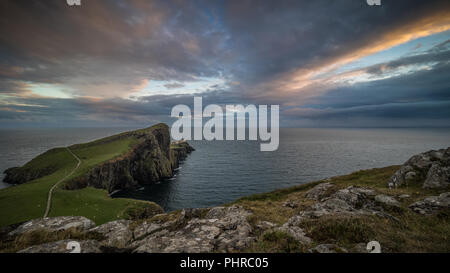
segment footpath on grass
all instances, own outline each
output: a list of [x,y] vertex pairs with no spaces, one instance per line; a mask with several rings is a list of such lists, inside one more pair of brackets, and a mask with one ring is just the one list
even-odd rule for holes
[[47,204],[45,212],[43,218],[47,218],[51,207],[51,201],[53,192],[56,187],[63,181],[67,178],[71,176],[79,167],[81,165],[81,161],[67,146],[66,148],[67,150],[78,162],[76,166],[71,172],[56,183],[53,186],[49,191],[48,196]]

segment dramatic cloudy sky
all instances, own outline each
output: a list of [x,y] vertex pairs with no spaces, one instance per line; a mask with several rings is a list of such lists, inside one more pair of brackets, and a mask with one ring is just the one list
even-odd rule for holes
[[82,6],[68,6],[65,0],[1,0],[0,8],[0,127],[71,126],[136,126],[169,121],[170,110],[176,103],[192,104],[194,95],[202,96],[205,104],[280,104],[281,125],[287,126],[450,126],[450,1],[381,0],[382,6],[368,6],[366,0],[218,1],[81,0]]

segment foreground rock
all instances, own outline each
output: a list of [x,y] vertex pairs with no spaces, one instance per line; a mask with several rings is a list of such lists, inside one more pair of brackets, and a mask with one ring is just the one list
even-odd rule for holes
[[[321,200],[308,208],[304,211],[300,212],[299,216],[306,218],[318,218],[323,216],[332,214],[349,215],[369,215],[382,213],[382,208],[378,206],[373,198],[376,194],[372,189],[350,186],[348,187],[337,191],[329,195],[319,195]],[[316,192],[325,188],[330,188],[329,184],[326,186],[319,184],[308,192]]]
[[103,253],[102,252],[99,242],[94,240],[90,240],[82,241],[78,242],[80,247],[78,252],[77,249],[70,245],[69,243],[74,241],[72,240],[63,240],[61,241],[53,242],[35,246],[30,247],[20,251],[17,253],[70,253],[75,250],[77,254],[78,253]]
[[314,248],[309,249],[308,252],[313,253],[347,253],[348,251],[344,248],[342,248],[334,244],[322,244],[320,245],[319,245]]
[[45,218],[37,219],[29,221],[21,225],[17,228],[9,233],[10,236],[12,236],[34,231],[43,230],[51,232],[58,231],[64,231],[70,229],[75,229],[83,231],[87,231],[89,229],[94,227],[95,223],[89,219],[79,216],[62,216],[64,217]]
[[[54,231],[61,231],[75,228],[80,232],[89,235],[99,234],[98,239],[80,241],[82,252],[122,252],[173,253],[181,252],[190,253],[239,251],[249,246],[255,239],[252,234],[252,227],[247,219],[252,213],[239,206],[217,207],[209,209],[195,209],[183,210],[181,214],[161,214],[142,222],[134,222],[126,220],[113,221],[96,227],[92,221],[83,217],[61,217],[32,220],[20,226],[8,234],[12,240],[23,233],[39,230]],[[68,253],[67,244],[70,240],[64,240],[30,247],[19,252],[22,253]]]
[[310,199],[316,200],[318,201],[326,196],[328,190],[334,187],[333,184],[329,183],[322,183],[314,187],[306,193],[306,197]]
[[252,229],[246,218],[251,214],[240,207],[232,206],[227,208],[223,207],[216,207],[211,209],[204,218],[180,219],[171,224],[181,225],[180,221],[184,222],[182,227],[173,231],[169,228],[162,228],[156,224],[144,224],[145,228],[138,227],[137,230],[145,230],[150,233],[144,239],[137,241],[132,244],[132,248],[137,252],[158,253],[171,253],[175,252],[198,253],[217,251],[221,252],[228,251],[236,251],[249,245],[254,239],[251,235]]
[[394,198],[390,196],[382,194],[378,195],[376,195],[374,199],[378,202],[386,206],[399,207],[400,207],[400,203]]
[[434,196],[428,197],[420,201],[414,203],[409,206],[409,208],[415,212],[422,214],[429,214],[437,211],[442,209],[446,209],[450,208],[450,192],[445,192],[447,193],[443,193],[438,196]]
[[294,217],[290,219],[282,226],[275,229],[282,232],[284,232],[291,236],[298,242],[302,244],[308,245],[312,242],[311,238],[307,237],[306,234],[303,229],[298,226],[299,222],[298,223],[298,218]]
[[132,241],[133,235],[129,227],[132,221],[124,220],[119,220],[117,221],[109,222],[89,230],[90,232],[94,232],[99,233],[103,235],[105,239],[101,243],[103,246],[117,248],[125,248]]
[[419,154],[412,157],[402,165],[400,169],[389,179],[388,184],[389,187],[398,187],[414,183],[421,183],[424,188],[447,188],[450,184],[450,146],[448,149],[434,150]]

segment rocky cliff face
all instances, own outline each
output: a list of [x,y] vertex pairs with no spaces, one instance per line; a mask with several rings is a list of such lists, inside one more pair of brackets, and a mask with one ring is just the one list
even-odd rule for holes
[[77,189],[89,186],[106,189],[110,192],[123,189],[132,189],[142,185],[154,183],[163,179],[172,177],[181,160],[185,159],[188,154],[194,150],[186,141],[171,148],[170,134],[168,126],[163,124],[153,126],[150,131],[135,132],[135,135],[138,139],[138,143],[126,154],[103,163],[93,168],[86,174],[65,184],[65,189]]

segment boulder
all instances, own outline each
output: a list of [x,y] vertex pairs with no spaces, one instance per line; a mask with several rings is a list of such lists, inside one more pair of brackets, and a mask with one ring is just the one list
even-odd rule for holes
[[101,244],[105,246],[110,247],[123,248],[131,242],[133,235],[129,227],[131,221],[125,220],[118,220],[116,221],[109,222],[89,230],[89,231],[99,233],[103,235],[105,239],[101,241]]
[[167,229],[177,223],[177,220],[172,220],[170,221],[145,221],[141,224],[136,227],[133,232],[133,236],[135,240],[140,240],[146,236],[161,230]]
[[423,188],[447,188],[450,184],[450,147],[446,149],[433,150],[413,156],[402,165],[388,181],[388,187],[400,187],[416,182],[423,183]]
[[399,200],[400,198],[401,200],[410,198],[411,196],[407,194],[402,194],[398,196]]
[[282,205],[284,207],[291,208],[293,209],[298,207],[298,202],[291,200],[287,200],[289,201],[285,201]]
[[277,227],[277,224],[270,222],[266,221],[262,221],[260,222],[255,226],[259,229],[264,231],[269,230],[270,230]]
[[14,230],[9,233],[10,236],[18,235],[27,232],[35,231],[39,230],[52,231],[61,231],[71,229],[76,229],[86,231],[94,227],[95,227],[95,223],[89,219],[81,216],[63,216],[61,217],[45,218],[35,219],[24,223]]
[[400,203],[394,198],[390,196],[382,194],[380,194],[375,196],[375,201],[376,201],[384,205],[389,206],[396,207],[400,207]]
[[280,227],[275,229],[275,230],[287,233],[300,243],[308,245],[312,242],[311,238],[307,237],[306,234],[303,229],[298,226],[301,221],[301,217],[296,216],[292,216],[284,225]]
[[[244,248],[256,239],[251,236],[252,228],[246,218],[252,214],[241,207],[235,206],[229,207],[216,207],[211,209],[204,218],[199,218],[195,217],[191,219],[185,218],[185,222],[176,221],[178,225],[185,224],[175,229],[156,227],[160,224],[153,224],[153,232],[145,236],[140,240],[135,241],[132,245],[134,252],[161,253],[200,253],[216,251],[222,252],[235,251]],[[151,223],[148,228],[152,227]]]
[[[305,219],[313,219],[328,215],[350,216],[369,215],[376,215],[393,219],[396,218],[386,213],[385,213],[382,207],[378,205],[374,198],[376,193],[373,189],[351,186],[347,187],[347,188],[339,190],[302,211],[295,216],[296,221],[302,222]],[[290,218],[294,220],[294,217]]]
[[442,209],[446,209],[450,208],[450,192],[445,192],[447,193],[443,193],[438,196],[431,196],[419,201],[412,204],[408,207],[413,211],[422,214],[430,214]]
[[351,186],[344,189],[342,189],[336,192],[329,197],[322,200],[322,201],[311,206],[311,208],[314,212],[314,215],[319,217],[323,215],[335,213],[345,213],[356,214],[365,213],[363,209],[367,207],[372,207],[373,203],[369,198],[375,194],[373,190],[365,188]]
[[439,163],[433,163],[429,170],[428,171],[426,178],[423,185],[424,188],[445,188],[449,186],[450,184],[450,166],[443,166],[443,164]]
[[310,199],[317,200],[317,201],[325,197],[328,190],[334,186],[333,184],[329,183],[321,183],[311,189],[306,193],[306,197]]

